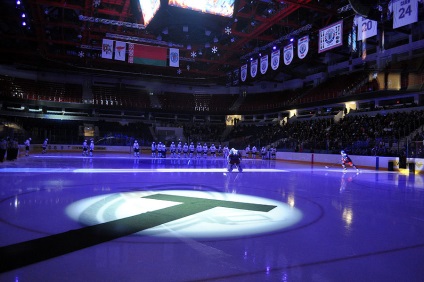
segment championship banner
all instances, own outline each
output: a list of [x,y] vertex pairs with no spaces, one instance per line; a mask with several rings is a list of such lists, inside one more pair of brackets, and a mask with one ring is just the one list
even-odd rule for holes
[[268,68],[268,55],[264,55],[266,56],[262,56],[260,60],[260,70],[261,74],[265,74]]
[[280,50],[276,50],[271,53],[271,66],[272,70],[277,70],[279,66],[280,58]]
[[292,62],[293,58],[293,45],[291,42],[290,44],[284,47],[284,62],[287,66],[288,65]]
[[393,28],[398,28],[418,21],[418,0],[392,0],[389,4],[389,10],[392,10],[393,14]]
[[239,85],[239,70],[238,68],[234,70],[233,73],[233,86],[235,86]]
[[247,75],[247,64],[243,65],[241,67],[241,81],[244,82],[246,81]]
[[170,48],[169,51],[169,66],[172,67],[179,67],[179,49],[175,48]]
[[114,59],[117,60],[121,61],[125,61],[126,57],[126,43],[124,42],[119,41],[115,41],[115,46]]
[[343,43],[342,39],[343,29],[343,21],[339,21],[329,26],[324,28],[319,31],[319,48],[318,52],[320,53],[337,47],[342,45]]
[[304,36],[298,40],[298,56],[300,59],[304,59],[306,56],[308,52],[309,48],[309,36]]
[[357,35],[358,34],[362,40],[364,40],[373,36],[376,36],[377,34],[377,21],[370,20],[360,16],[355,20],[357,20],[356,25],[357,23],[358,31]]
[[112,59],[113,51],[113,42],[115,41],[108,39],[103,39],[102,46],[102,58],[108,59]]
[[258,59],[254,59],[256,60],[251,61],[250,73],[252,78],[254,78],[256,76],[257,72],[258,63]]

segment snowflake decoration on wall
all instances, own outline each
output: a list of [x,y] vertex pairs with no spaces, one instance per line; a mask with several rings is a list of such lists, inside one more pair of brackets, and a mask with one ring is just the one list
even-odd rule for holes
[[191,57],[194,58],[197,56],[196,52],[194,51],[192,52],[191,53]]
[[215,45],[212,49],[213,54],[214,53],[217,53],[218,51],[218,49]]
[[177,71],[177,75],[178,73],[179,75],[182,73],[181,69],[178,69]]
[[85,56],[84,52],[82,51],[81,50],[78,54],[79,57],[82,58]]
[[186,67],[189,72],[190,69],[190,65],[187,65]]
[[101,0],[94,0],[93,2],[93,6],[97,8],[98,7],[100,6],[101,2]]
[[226,27],[225,29],[225,33],[228,35],[232,34],[231,33],[231,28],[230,27]]

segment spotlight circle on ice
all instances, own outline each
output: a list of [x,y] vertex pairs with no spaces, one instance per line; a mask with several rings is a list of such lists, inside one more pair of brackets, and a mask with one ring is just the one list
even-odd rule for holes
[[135,216],[141,224],[155,220],[156,224],[135,234],[137,235],[164,237],[218,238],[226,238],[261,234],[278,231],[289,227],[299,222],[302,218],[302,212],[286,203],[270,199],[254,196],[216,192],[202,191],[172,190],[159,191],[145,191],[117,193],[86,198],[69,205],[66,210],[67,214],[73,219],[85,225],[94,225]]

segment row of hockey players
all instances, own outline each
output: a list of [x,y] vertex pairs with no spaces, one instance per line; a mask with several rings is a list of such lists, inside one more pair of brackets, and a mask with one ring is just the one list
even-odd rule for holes
[[[229,150],[227,146],[222,147],[220,144],[217,148],[213,143],[209,148],[205,142],[203,147],[199,141],[196,147],[192,141],[189,146],[187,142],[183,145],[181,141],[176,144],[172,142],[169,147],[170,157],[173,158],[180,158],[182,157],[187,158],[191,158],[195,157],[200,158],[202,157],[207,158],[209,154],[214,158],[223,156],[225,158],[229,155]],[[166,145],[161,142],[160,141],[157,145],[154,141],[151,146],[151,154],[153,158],[165,158],[167,150]],[[134,146],[134,153],[136,148]]]
[[[194,158],[192,157],[201,158],[207,158],[209,154],[212,158],[219,157],[227,158],[229,154],[229,149],[226,144],[223,148],[220,143],[217,148],[213,143],[209,148],[205,142],[203,147],[199,141],[196,147],[192,141],[189,146],[187,142],[183,145],[181,141],[176,144],[172,142],[169,147],[170,155],[171,158]],[[256,159],[260,153],[262,159],[270,158],[271,159],[275,159],[276,155],[276,149],[272,146],[268,149],[263,146],[259,152],[255,145],[251,149],[249,144],[245,150],[245,154],[246,158],[251,158]],[[156,142],[152,142],[151,149],[151,156],[154,158],[165,158],[167,151],[166,145],[161,142],[160,141],[157,145]],[[136,139],[133,146],[134,157],[140,157],[140,153],[141,147]]]
[[[16,138],[10,138],[9,137],[2,139],[0,142],[0,161],[1,163],[4,159],[9,160],[15,160],[18,158],[20,147],[18,142]],[[25,156],[29,156],[30,148],[32,139],[28,138],[24,143],[25,151]],[[46,137],[42,145],[42,154],[46,153],[48,140]]]
[[84,140],[83,144],[82,145],[82,155],[84,156],[88,156],[92,157],[93,155],[95,144],[94,146],[94,141],[92,138],[90,141],[90,144],[88,144],[87,140]]

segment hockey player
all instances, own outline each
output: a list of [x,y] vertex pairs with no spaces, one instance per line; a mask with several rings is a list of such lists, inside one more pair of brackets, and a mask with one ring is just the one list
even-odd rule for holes
[[137,140],[135,140],[133,145],[134,157],[140,157],[140,148],[139,144]]
[[203,150],[203,157],[206,158],[207,158],[208,154],[208,147],[206,143],[205,142],[202,148]]
[[181,140],[177,145],[177,155],[179,159],[181,157],[182,149],[182,145]]
[[42,146],[42,154],[45,154],[47,149],[48,139],[46,138],[43,143]]
[[223,152],[221,144],[220,143],[217,150],[218,152],[218,157],[221,157],[222,156],[222,152]]
[[227,157],[228,162],[228,166],[227,168],[228,172],[232,172],[232,171],[235,165],[240,173],[241,172],[244,171],[243,170],[240,163],[242,159],[241,153],[233,148],[229,151],[228,159]]
[[214,144],[212,144],[209,149],[210,151],[211,157],[216,158],[216,148]]
[[252,153],[252,158],[255,159],[256,159],[257,151],[257,150],[256,146],[253,146],[251,151]]
[[157,151],[156,143],[154,142],[152,142],[151,147],[151,156],[154,158],[156,158],[156,149]]
[[341,150],[341,159],[343,170],[346,171],[346,164],[349,164],[350,166],[355,168],[358,173],[359,171],[359,170],[355,165],[351,159],[348,155],[344,150]]
[[163,142],[159,142],[157,146],[157,154],[158,158],[164,158],[164,152],[165,154],[164,149],[165,149],[163,144],[161,143]]
[[271,159],[275,160],[276,158],[276,148],[273,146],[272,145],[270,149],[271,153]]
[[184,158],[187,158],[188,157],[189,147],[187,143],[186,142],[183,146],[183,152]]
[[25,141],[24,146],[25,144],[25,156],[29,156],[30,143],[32,139],[30,138],[29,138]]
[[87,140],[84,140],[84,141],[82,145],[82,151],[83,149],[82,154],[83,156],[87,156],[88,154],[88,145]]
[[176,156],[176,146],[174,142],[172,142],[170,146],[170,148],[171,158],[175,158]]
[[93,156],[94,146],[94,140],[91,140],[89,147],[89,152],[91,158]]
[[262,160],[265,160],[266,158],[267,150],[265,146],[264,145],[261,149],[261,154]]
[[245,148],[245,152],[246,158],[249,158],[250,153],[251,153],[250,145],[249,145]]
[[227,145],[225,145],[223,149],[223,155],[224,159],[227,159],[229,154],[229,149]]
[[201,157],[203,151],[203,147],[201,146],[200,142],[197,143],[196,152],[196,157],[199,158]]
[[7,141],[5,138],[1,140],[0,145],[0,162],[3,162],[4,161],[7,149]]
[[193,158],[195,149],[194,143],[192,141],[189,147],[190,154],[189,157],[192,158]]

